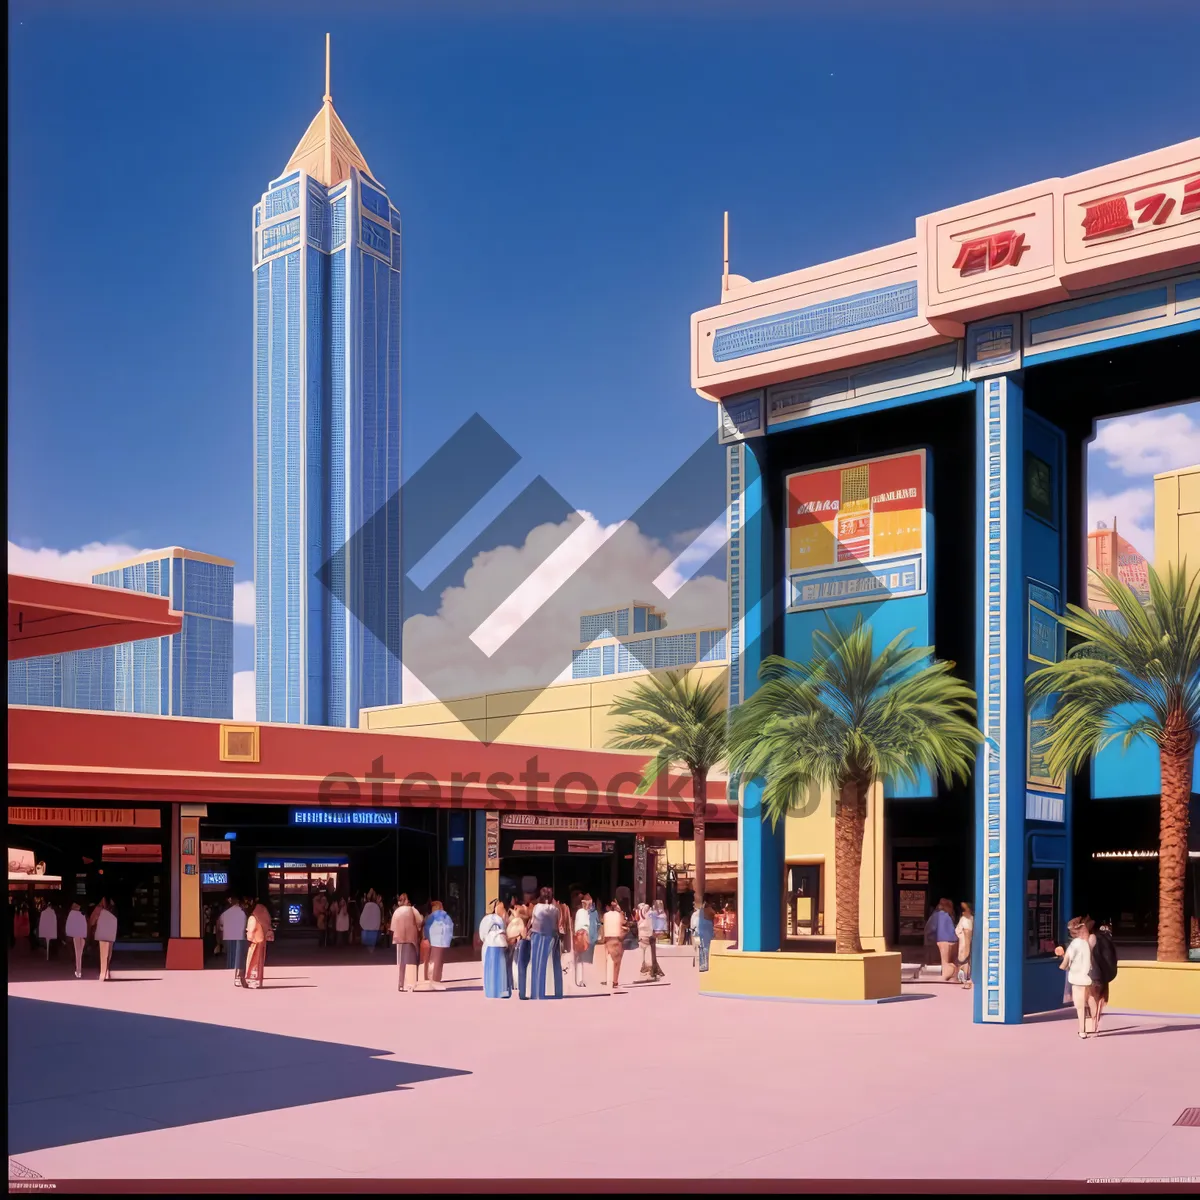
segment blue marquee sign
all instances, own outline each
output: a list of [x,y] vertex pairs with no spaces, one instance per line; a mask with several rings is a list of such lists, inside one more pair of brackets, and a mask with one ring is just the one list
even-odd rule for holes
[[346,826],[367,827],[390,826],[394,827],[399,825],[399,814],[396,810],[366,809],[292,808],[289,813],[289,824],[293,826],[316,826],[323,827]]

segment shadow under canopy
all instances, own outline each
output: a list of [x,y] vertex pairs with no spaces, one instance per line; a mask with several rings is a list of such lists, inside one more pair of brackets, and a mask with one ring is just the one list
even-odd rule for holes
[[382,1059],[391,1052],[190,1021],[15,997],[8,998],[9,1029],[9,1154],[384,1092],[469,1071]]

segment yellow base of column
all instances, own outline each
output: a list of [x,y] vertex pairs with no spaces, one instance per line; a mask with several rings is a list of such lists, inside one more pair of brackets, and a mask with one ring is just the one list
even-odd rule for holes
[[709,970],[701,979],[701,994],[735,997],[804,1000],[851,1003],[876,1001],[901,996],[901,954],[894,952],[842,955],[815,953],[720,951],[714,946],[710,956]]
[[1200,1016],[1200,962],[1163,963],[1152,961],[1122,961],[1118,961],[1118,973],[1109,986],[1109,1008],[1113,1010],[1160,1015]]

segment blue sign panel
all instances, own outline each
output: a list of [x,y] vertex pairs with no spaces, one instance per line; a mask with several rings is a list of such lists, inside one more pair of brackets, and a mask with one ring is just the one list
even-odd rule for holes
[[361,810],[316,808],[291,808],[289,814],[289,823],[294,826],[320,826],[324,827],[341,826],[399,826],[398,811],[375,809]]
[[227,872],[203,872],[201,876],[202,886],[206,887],[215,886],[228,886],[229,878]]
[[919,594],[924,594],[923,556],[918,554],[909,557],[850,566],[821,573],[805,573],[789,577],[789,612]]
[[916,317],[918,313],[917,283],[914,281],[839,298],[789,312],[758,319],[718,330],[714,339],[713,360],[722,362],[815,340]]

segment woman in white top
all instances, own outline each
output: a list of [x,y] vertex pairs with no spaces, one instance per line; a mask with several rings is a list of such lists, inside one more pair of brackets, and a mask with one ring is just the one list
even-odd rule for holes
[[117,937],[117,920],[115,914],[109,906],[106,899],[102,897],[92,915],[92,922],[94,926],[94,936],[100,949],[100,981],[107,981],[110,977],[110,964],[113,947]]
[[343,945],[347,944],[349,940],[350,924],[350,917],[347,901],[344,897],[340,897],[336,903],[335,929],[337,943]]
[[87,921],[78,902],[72,904],[66,919],[65,930],[65,935],[73,941],[75,955],[75,978],[82,979],[82,958],[87,936]]
[[56,910],[50,902],[46,901],[39,916],[38,927],[38,935],[45,943],[47,961],[50,957],[51,948],[58,940],[58,916]]
[[581,898],[580,906],[576,911],[573,924],[574,975],[576,987],[584,988],[584,964],[592,962],[594,950],[591,940],[590,896],[585,894]]
[[1088,1013],[1088,1002],[1092,982],[1090,970],[1091,966],[1091,947],[1084,919],[1077,917],[1067,924],[1072,940],[1066,948],[1056,947],[1055,953],[1062,958],[1061,969],[1065,970],[1079,1021],[1078,1038],[1087,1039],[1086,1025]]
[[974,923],[972,907],[969,903],[963,901],[960,905],[961,915],[955,929],[958,939],[958,979],[964,989],[969,989],[971,985],[970,974],[971,970],[970,957]]

